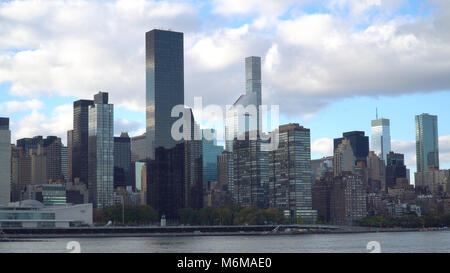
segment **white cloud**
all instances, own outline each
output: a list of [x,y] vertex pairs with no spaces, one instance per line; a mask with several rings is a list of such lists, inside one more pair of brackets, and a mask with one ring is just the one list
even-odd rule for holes
[[315,140],[311,145],[311,152],[316,153],[318,153],[324,156],[329,156],[333,155],[333,140],[329,138],[322,138]]
[[19,101],[10,101],[0,102],[0,113],[8,115],[19,112],[34,110],[39,110],[43,108],[44,104],[40,101],[36,99],[31,99],[33,100]]
[[144,109],[145,80],[144,43],[145,31],[161,27],[187,31],[195,30],[199,26],[197,10],[188,4],[177,2],[166,2],[138,0],[134,1],[91,1],[81,0],[73,1],[57,0],[51,1],[26,0],[24,1],[0,2],[0,67],[0,82],[13,82],[9,94],[36,98],[42,95],[57,95],[89,98],[99,90],[109,92],[112,103],[133,110]]
[[16,122],[11,122],[12,138],[13,143],[18,139],[40,135],[45,136],[60,136],[64,144],[67,144],[67,131],[73,129],[73,106],[70,104],[65,104],[55,107],[51,114],[48,116],[36,110],[33,111]]
[[145,130],[145,126],[142,122],[129,120],[130,119],[120,118],[116,118],[114,122],[114,134],[117,136],[121,134],[122,132],[126,132],[128,133],[130,137],[136,135],[142,134]]

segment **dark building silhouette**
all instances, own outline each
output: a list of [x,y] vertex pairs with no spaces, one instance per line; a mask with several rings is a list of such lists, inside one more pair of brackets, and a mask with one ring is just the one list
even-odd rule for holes
[[391,152],[387,154],[386,175],[386,190],[389,188],[395,188],[397,184],[397,179],[400,178],[407,178],[406,167],[404,163],[404,156],[405,155],[397,153]]
[[123,133],[118,137],[114,137],[114,188],[121,187],[133,186],[132,179],[131,181],[132,176],[131,169],[132,165],[131,164],[131,140],[127,133]]
[[79,100],[74,102],[73,107],[74,107],[73,114],[73,126],[74,126],[72,134],[72,156],[71,160],[72,166],[72,179],[79,178],[81,182],[87,185],[88,183],[88,141],[89,107],[95,103],[91,100]]
[[356,159],[355,165],[359,162],[364,162],[365,165],[367,162],[367,157],[369,153],[369,137],[364,135],[366,134],[362,131],[351,131],[353,132],[349,132],[343,133],[343,137],[334,139],[334,149],[336,150],[341,142],[342,144],[343,139],[345,139],[349,140],[353,151],[353,153]]
[[36,136],[32,138],[25,138],[19,139],[16,141],[16,145],[17,147],[21,147],[24,151],[25,154],[29,154],[31,149],[37,149],[39,143],[42,141],[43,137],[41,136]]

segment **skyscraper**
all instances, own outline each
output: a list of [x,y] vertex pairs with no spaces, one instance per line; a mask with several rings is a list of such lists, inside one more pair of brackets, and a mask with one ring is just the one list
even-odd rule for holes
[[367,161],[367,157],[369,153],[369,137],[365,136],[365,133],[362,131],[353,131],[351,132],[347,132],[343,133],[343,137],[341,138],[334,139],[334,150],[335,148],[335,151],[345,138],[349,141],[352,148],[353,153],[356,159],[355,164],[356,166],[358,162],[362,162],[366,165]]
[[[218,181],[217,158],[217,156],[222,154],[223,150],[223,146],[218,146],[215,138],[212,140],[208,140],[205,138],[205,134],[203,134],[203,140],[202,138],[203,148],[203,179],[204,183],[215,181]],[[215,136],[215,129],[202,129],[203,132],[210,130]]]
[[42,146],[42,151],[46,158],[47,177],[47,181],[58,181],[61,177],[62,172],[61,171],[61,155],[62,143],[60,138],[55,136],[48,136],[47,138],[43,139],[39,146]]
[[372,120],[371,125],[372,125],[372,129],[371,150],[386,162],[387,158],[386,159],[387,155],[391,150],[390,124],[390,119],[382,119],[384,118]]
[[172,124],[178,119],[171,116],[172,108],[177,105],[184,105],[184,70],[183,33],[155,29],[146,33],[146,119],[147,157],[151,159],[155,159],[155,150],[160,147],[167,149],[173,148],[181,141],[175,141],[171,135],[171,130]]
[[299,216],[308,223],[313,223],[317,218],[317,212],[312,209],[312,180],[313,178],[311,166],[310,135],[310,130],[297,124],[287,124],[279,127],[279,144],[277,149],[269,152],[269,187],[268,191],[269,195],[269,207],[276,208],[284,212],[285,217],[291,220],[291,222],[296,223]]
[[69,130],[67,133],[67,160],[68,164],[67,169],[68,167],[67,174],[67,178],[66,176],[67,181],[73,182],[72,162],[73,155],[72,157],[73,151],[73,130]]
[[74,126],[72,134],[72,179],[79,178],[81,182],[87,185],[88,181],[88,142],[89,120],[89,107],[95,103],[91,100],[78,100],[73,103],[73,126]]
[[145,132],[144,134],[133,137],[131,137],[131,158],[132,162],[143,161],[145,161],[147,157],[146,153],[147,153],[146,144],[147,140]]
[[[231,108],[226,111],[226,126],[225,130],[226,138],[226,150],[231,152],[234,138],[240,135],[244,135],[245,132],[259,130],[261,124],[259,111],[259,107],[262,103],[261,80],[261,58],[259,57],[252,56],[245,59],[246,89],[246,93],[238,98]],[[240,112],[238,107],[243,107],[244,109],[249,106],[254,106],[256,111],[255,113]]]
[[121,187],[125,188],[128,186],[133,186],[131,179],[132,175],[131,174],[131,140],[127,133],[121,133],[120,137],[114,137],[114,188]]
[[217,156],[218,179],[218,184],[226,186],[230,194],[230,198],[233,204],[234,201],[233,198],[234,189],[233,176],[234,171],[233,170],[233,156],[231,152],[225,151],[221,153],[223,154]]
[[61,161],[60,159],[61,165],[61,176],[65,178],[64,179],[65,181],[69,181],[68,178],[68,171],[69,167],[68,156],[68,147],[64,146],[62,146],[61,149]]
[[11,189],[11,132],[9,129],[9,118],[0,118],[0,205],[8,205],[10,201]]
[[147,202],[169,221],[177,218],[179,209],[186,207],[198,208],[202,204],[201,185],[201,165],[202,151],[201,140],[189,140],[176,140],[172,137],[171,130],[173,124],[177,121],[179,117],[171,117],[172,109],[176,106],[183,106],[181,111],[186,122],[191,122],[191,128],[182,128],[194,133],[197,129],[191,110],[184,108],[184,76],[183,33],[156,29],[146,33],[146,111],[147,163]]
[[417,168],[417,172],[423,172],[429,170],[430,167],[434,168],[439,169],[439,159],[438,136],[438,117],[435,115],[430,115],[425,113],[420,115],[416,115],[415,119],[416,131],[416,146]]
[[95,95],[93,105],[89,106],[88,141],[88,177],[89,197],[95,208],[102,208],[113,205],[114,170],[114,112],[113,104],[108,104],[108,93],[99,92]]
[[257,139],[253,140],[249,138],[250,132],[245,132],[245,138],[242,140],[235,138],[233,142],[233,188],[233,199],[236,205],[244,207],[250,207],[267,208],[269,205],[267,191],[268,193],[269,179],[269,171],[268,152],[262,151],[261,146],[265,142],[258,137]]
[[386,190],[388,190],[388,188],[394,188],[397,184],[397,179],[400,178],[407,178],[406,169],[406,167],[404,163],[404,156],[405,155],[397,153],[391,152],[387,155],[386,174]]

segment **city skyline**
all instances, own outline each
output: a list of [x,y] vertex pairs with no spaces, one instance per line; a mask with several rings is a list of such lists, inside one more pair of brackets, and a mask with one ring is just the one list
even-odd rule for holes
[[[300,47],[311,53],[318,53],[311,48],[317,45],[321,52],[326,52],[320,38],[339,28],[330,26],[330,22],[349,23],[351,28],[336,32],[336,37],[355,49],[358,55],[364,48],[361,43],[351,37],[350,33],[356,35],[374,47],[376,56],[390,53],[397,48],[400,56],[407,55],[410,49],[406,46],[398,48],[394,46],[403,41],[418,51],[417,43],[430,43],[431,38],[421,36],[419,30],[408,32],[407,27],[413,24],[428,24],[445,33],[435,22],[447,19],[427,1],[394,7],[382,2],[357,8],[349,2],[341,6],[329,4],[273,4],[276,10],[272,28],[270,23],[264,24],[264,19],[269,20],[266,3],[252,12],[253,4],[240,8],[226,9],[227,3],[219,1],[202,6],[194,2],[184,4],[167,3],[167,7],[159,3],[148,1],[131,4],[113,1],[114,8],[126,15],[139,15],[144,27],[138,27],[134,20],[123,20],[123,25],[136,30],[125,43],[109,43],[110,49],[93,37],[92,33],[103,30],[101,26],[82,37],[91,42],[95,52],[113,57],[110,63],[122,73],[115,87],[108,78],[100,77],[103,81],[92,83],[90,77],[83,77],[85,85],[78,85],[70,81],[61,84],[55,80],[55,76],[44,77],[48,83],[37,81],[27,76],[23,78],[14,77],[26,56],[36,58],[45,53],[62,61],[63,52],[78,52],[83,58],[86,44],[80,41],[70,47],[62,41],[69,42],[74,36],[53,37],[45,42],[44,38],[39,48],[34,39],[25,37],[21,40],[11,39],[5,33],[5,40],[16,41],[12,44],[3,44],[1,54],[8,61],[0,69],[1,115],[10,117],[13,143],[18,138],[40,135],[57,135],[67,144],[66,131],[72,127],[66,116],[71,115],[73,101],[87,97],[98,90],[108,91],[116,106],[115,135],[119,135],[121,131],[129,131],[131,137],[144,132],[145,122],[143,93],[145,82],[143,70],[143,32],[161,25],[185,33],[186,75],[186,96],[190,101],[195,96],[202,96],[206,103],[232,104],[239,94],[245,93],[245,80],[242,63],[244,56],[262,56],[263,101],[280,104],[280,124],[297,122],[311,130],[312,158],[332,155],[332,140],[344,132],[360,130],[370,136],[370,122],[373,118],[376,106],[380,109],[381,117],[391,119],[392,150],[404,154],[408,168],[415,172],[415,141],[414,116],[425,112],[439,116],[440,150],[440,166],[448,169],[450,160],[450,144],[449,111],[444,103],[449,96],[448,87],[439,75],[447,71],[435,71],[433,76],[419,78],[422,82],[412,81],[418,85],[412,87],[408,80],[390,85],[380,86],[374,84],[374,77],[364,84],[358,82],[365,74],[347,75],[342,79],[353,79],[358,88],[349,88],[350,93],[325,86],[331,82],[325,77],[320,77],[312,69],[303,71],[308,72],[325,87],[321,91],[299,74],[299,80],[284,77],[286,84],[280,84],[277,78],[290,66],[285,59],[291,55],[293,62],[303,69],[308,69],[296,56]],[[0,9],[21,18],[20,10],[29,10],[29,4],[22,7],[16,1],[0,2]],[[161,10],[164,24],[153,20],[140,12],[145,6]],[[88,70],[107,65],[101,57],[85,64],[84,69]],[[384,51],[374,45],[380,40],[380,32],[388,35],[388,50]],[[47,71],[56,65],[45,60],[42,64],[34,66],[38,76],[40,70]],[[180,20],[189,19],[191,24],[182,24],[173,17],[168,7],[177,7]],[[105,31],[105,35],[114,42],[124,34]],[[297,29],[304,35],[294,35],[296,40],[287,40],[286,34]],[[314,63],[318,70],[324,69],[325,64],[318,56]],[[79,9],[102,7],[99,3],[88,5],[83,2]],[[361,16],[373,11],[374,16],[362,24]],[[313,35],[303,28],[307,23],[318,33]],[[80,64],[69,58],[66,66],[73,68]],[[199,30],[197,26],[204,26],[213,22],[213,29]],[[25,21],[30,24],[40,16],[38,12]],[[441,2],[440,6],[442,13],[450,8],[448,4]],[[330,98],[318,97],[310,93],[326,93]],[[242,40],[242,46],[232,47],[232,42]],[[227,14],[238,15],[239,19],[227,19]],[[77,70],[62,70],[66,73],[72,72],[79,79]],[[13,24],[19,19],[3,16]],[[371,43],[365,35],[370,35],[376,41]],[[51,47],[50,41],[58,42],[55,49]],[[399,68],[397,73],[407,71],[405,66]],[[401,21],[407,15],[412,17],[410,21]],[[47,4],[52,11],[57,8],[51,4]],[[425,60],[415,59],[426,64],[431,64]],[[135,74],[134,79],[125,69]],[[405,110],[401,105],[412,105]],[[202,75],[211,75],[212,81]],[[30,31],[35,29],[26,24]],[[78,29],[78,25],[74,23],[73,28]],[[437,80],[433,85],[430,79]],[[264,38],[263,32],[269,33]],[[64,50],[57,52],[57,47]],[[381,62],[382,67],[387,63]]]

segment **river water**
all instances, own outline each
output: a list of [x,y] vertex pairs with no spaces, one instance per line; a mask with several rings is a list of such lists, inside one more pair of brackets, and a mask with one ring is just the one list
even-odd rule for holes
[[109,252],[130,253],[186,253],[271,253],[285,252],[302,253],[363,253],[372,252],[366,248],[369,242],[378,246],[381,252],[392,253],[414,252],[425,253],[450,253],[450,231],[441,231],[439,232],[408,232],[337,234],[297,235],[243,236],[201,236],[163,237],[81,238],[47,239],[31,240],[20,242],[0,242],[0,253],[59,253],[70,252],[67,247],[69,242],[76,241],[75,245],[79,245],[79,250],[84,253],[105,253]]

